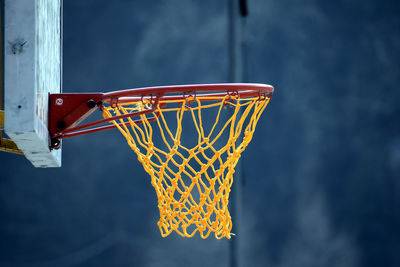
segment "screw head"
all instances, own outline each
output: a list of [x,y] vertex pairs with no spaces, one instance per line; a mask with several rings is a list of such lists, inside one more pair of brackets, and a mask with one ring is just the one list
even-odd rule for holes
[[55,100],[55,104],[59,106],[63,105],[63,99],[62,98],[58,98]]
[[62,121],[58,121],[56,125],[58,129],[62,130],[66,128],[66,124],[65,121],[61,120]]
[[92,99],[91,99],[87,102],[87,106],[90,108],[92,108],[96,107],[96,102]]

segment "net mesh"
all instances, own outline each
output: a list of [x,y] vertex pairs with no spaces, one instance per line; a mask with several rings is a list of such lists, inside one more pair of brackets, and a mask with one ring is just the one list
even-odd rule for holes
[[260,96],[241,99],[237,96],[228,95],[219,97],[200,96],[177,100],[160,100],[155,108],[153,99],[143,99],[128,103],[118,103],[103,108],[103,116],[107,118],[152,109],[153,107],[153,112],[140,115],[141,124],[129,117],[111,121],[121,132],[151,178],[151,182],[157,194],[160,217],[158,224],[162,237],[168,236],[172,231],[176,231],[180,236],[191,237],[198,231],[202,238],[207,238],[212,232],[217,239],[231,237],[232,222],[228,207],[230,190],[233,180],[234,168],[244,150],[251,140],[258,121],[269,101],[270,97]]

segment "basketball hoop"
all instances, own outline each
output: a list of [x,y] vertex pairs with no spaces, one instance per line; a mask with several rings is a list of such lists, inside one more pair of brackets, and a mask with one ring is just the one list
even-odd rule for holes
[[[234,169],[242,153],[252,139],[257,123],[270,100],[273,92],[273,86],[261,84],[204,84],[194,85],[155,87],[125,90],[101,94],[58,94],[50,96],[52,117],[50,123],[53,148],[59,147],[62,138],[113,128],[117,128],[122,134],[151,178],[151,182],[157,194],[160,217],[158,224],[162,237],[167,236],[174,231],[182,236],[193,237],[198,231],[202,238],[207,238],[212,232],[217,239],[231,237],[232,222],[228,209],[229,195],[233,181]],[[105,119],[79,126],[77,125],[99,106]],[[190,145],[185,143],[183,135],[191,137],[196,142]],[[186,126],[192,124],[192,132],[185,132]],[[107,122],[109,125],[94,128],[90,127]],[[223,111],[230,106],[230,112]],[[215,115],[213,121],[208,117]],[[182,123],[189,120],[187,125]]]

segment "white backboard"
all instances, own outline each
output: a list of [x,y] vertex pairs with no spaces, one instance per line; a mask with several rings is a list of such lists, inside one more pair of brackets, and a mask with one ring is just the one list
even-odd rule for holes
[[60,93],[62,86],[62,0],[4,0],[4,35],[3,50],[4,58],[5,132],[17,145],[19,149],[23,151],[25,156],[36,167],[61,167],[61,150],[49,150],[48,115],[48,93]]

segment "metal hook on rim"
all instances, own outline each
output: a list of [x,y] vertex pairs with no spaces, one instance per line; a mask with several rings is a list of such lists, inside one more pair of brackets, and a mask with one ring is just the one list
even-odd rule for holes
[[196,91],[185,91],[187,92],[183,92],[183,97],[185,102],[185,106],[188,110],[189,109],[192,107],[192,102],[196,100],[197,96]]
[[116,108],[118,104],[118,97],[112,97],[110,103],[112,108]]
[[229,102],[231,104],[234,105],[234,100],[235,100],[234,98],[238,99],[237,98],[239,97],[239,93],[238,90],[230,90],[232,91],[227,91],[227,95],[226,95],[228,99],[225,98],[224,101],[224,106],[228,105]]

